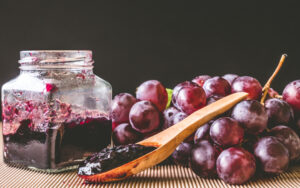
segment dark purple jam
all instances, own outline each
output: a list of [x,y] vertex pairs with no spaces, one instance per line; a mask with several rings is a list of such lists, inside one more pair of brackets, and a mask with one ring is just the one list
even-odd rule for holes
[[81,175],[93,175],[105,172],[120,166],[138,158],[156,149],[155,147],[146,146],[135,144],[131,144],[127,145],[122,145],[111,148],[105,148],[101,150],[101,151],[90,156],[79,165],[78,174]]
[[[27,167],[33,167],[39,169],[52,169],[57,170],[74,165],[78,165],[85,157],[106,147],[110,144],[111,128],[111,122],[106,114],[102,114],[94,111],[87,111],[80,113],[71,112],[71,109],[63,109],[61,106],[59,112],[60,116],[54,116],[56,118],[48,118],[40,117],[41,121],[34,117],[33,113],[28,113],[28,111],[34,111],[35,106],[26,105],[27,113],[26,115],[22,114],[26,112],[18,110],[20,106],[16,105],[13,107],[9,106],[5,106],[3,117],[4,124],[3,128],[4,148],[4,159],[6,163],[19,165]],[[62,123],[55,121],[59,118],[60,120],[65,119]],[[55,114],[55,110],[49,113]],[[21,119],[21,117],[27,117],[27,119]],[[63,106],[67,104],[59,104]],[[61,112],[65,110],[65,113]]]

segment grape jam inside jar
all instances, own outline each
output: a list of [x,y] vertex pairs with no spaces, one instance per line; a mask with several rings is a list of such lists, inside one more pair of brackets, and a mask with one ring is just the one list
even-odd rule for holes
[[20,75],[2,86],[2,116],[3,120],[4,160],[6,163],[49,172],[58,172],[77,168],[79,163],[92,153],[96,152],[106,147],[110,144],[111,129],[111,122],[109,118],[109,113],[112,95],[111,85],[93,73],[93,60],[91,51],[21,51],[20,56]]

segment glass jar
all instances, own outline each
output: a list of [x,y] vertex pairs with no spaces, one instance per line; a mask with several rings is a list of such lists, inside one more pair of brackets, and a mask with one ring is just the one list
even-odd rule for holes
[[20,51],[20,75],[2,86],[2,106],[3,128],[4,150],[4,161],[9,164],[16,164],[28,168],[41,170],[49,172],[58,172],[76,168],[79,162],[92,153],[100,150],[110,144],[111,128],[111,122],[109,118],[109,113],[112,95],[112,89],[109,83],[98,77],[93,72],[93,60],[91,51]]

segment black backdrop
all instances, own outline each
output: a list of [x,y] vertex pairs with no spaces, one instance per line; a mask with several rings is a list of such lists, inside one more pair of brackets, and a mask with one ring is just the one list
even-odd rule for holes
[[228,73],[236,73],[240,75],[250,75],[256,77],[263,85],[273,71],[282,53],[287,53],[289,56],[280,74],[273,83],[273,87],[281,92],[285,85],[290,81],[300,79],[299,73],[300,65],[300,13],[297,1],[283,1],[279,3],[272,1],[142,1],[80,1],[76,0],[68,1],[42,1],[38,0],[34,1],[0,0],[0,81],[1,85],[18,74],[18,65],[19,51],[27,49],[93,49],[95,62],[95,73],[111,83],[115,94],[121,92],[134,92],[136,87],[145,80],[152,79],[160,80],[165,86],[172,88],[177,83],[188,80],[200,74],[221,75]]

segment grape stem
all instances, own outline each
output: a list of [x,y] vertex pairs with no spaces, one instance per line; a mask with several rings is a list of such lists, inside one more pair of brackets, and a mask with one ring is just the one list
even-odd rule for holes
[[261,99],[261,104],[264,104],[264,102],[268,93],[268,91],[273,80],[276,76],[281,68],[287,56],[287,54],[283,54],[281,57],[281,58],[275,70],[272,75],[264,86],[262,92],[263,90],[263,95]]

